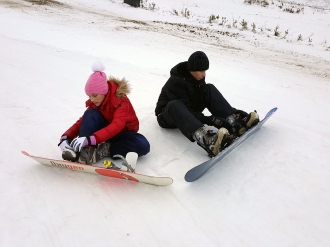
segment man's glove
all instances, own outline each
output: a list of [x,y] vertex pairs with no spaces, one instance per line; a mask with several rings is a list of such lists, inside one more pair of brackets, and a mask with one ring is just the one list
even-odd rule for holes
[[70,143],[71,149],[72,149],[76,152],[80,152],[82,148],[88,145],[94,145],[94,147],[97,143],[96,140],[94,136],[89,136],[91,137],[77,137],[71,141],[73,142]]
[[69,143],[70,143],[70,139],[65,135],[61,137],[60,140],[60,141],[58,145],[63,153],[63,150],[67,149],[71,149],[72,151],[72,149]]
[[240,110],[236,110],[235,113],[236,114],[240,115],[239,116],[239,118],[243,119],[249,114],[244,111]]
[[218,117],[212,115],[212,116],[207,117],[206,116],[207,120],[206,124],[213,126],[219,129],[223,127],[227,129],[230,132],[232,128],[231,126],[225,119]]

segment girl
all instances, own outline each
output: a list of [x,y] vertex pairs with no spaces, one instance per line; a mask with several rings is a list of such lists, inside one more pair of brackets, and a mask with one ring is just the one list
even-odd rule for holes
[[87,109],[82,117],[74,124],[61,136],[59,145],[62,152],[62,159],[77,162],[91,164],[96,162],[105,157],[112,157],[118,154],[125,157],[128,152],[135,152],[140,156],[145,155],[150,151],[150,147],[149,143],[145,137],[138,133],[139,127],[139,121],[132,105],[130,101],[126,95],[130,92],[129,86],[125,78],[119,80],[115,78],[111,77],[107,80],[104,70],[104,66],[101,62],[97,62],[92,65],[93,72],[89,78],[85,86],[85,91],[89,98],[86,102]]

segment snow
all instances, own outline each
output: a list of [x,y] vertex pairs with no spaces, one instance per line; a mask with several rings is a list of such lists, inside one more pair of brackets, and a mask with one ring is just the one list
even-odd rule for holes
[[[330,3],[324,0],[285,2],[270,1],[268,6],[250,5],[241,0],[144,1],[144,8],[134,8],[117,0],[87,0],[57,1],[8,0],[0,2],[0,107],[1,121],[0,144],[2,151],[0,182],[0,246],[226,246],[330,246],[330,167],[329,97],[330,85]],[[103,62],[106,74],[128,79],[133,90],[129,96],[140,120],[140,132],[151,142],[151,152],[137,161],[137,171],[144,174],[172,176],[174,183],[166,187],[158,187],[40,165],[20,153],[22,149],[32,154],[61,159],[61,154],[57,145],[61,134],[82,115],[87,97],[84,93],[85,82],[92,72],[91,66],[97,59]],[[210,59],[210,68],[207,72],[206,82],[215,84],[234,107],[248,111],[257,110],[262,118],[272,107],[279,107],[277,111],[257,133],[196,182],[188,183],[184,181],[185,172],[208,159],[204,150],[189,141],[177,130],[161,129],[155,120],[154,109],[161,88],[168,78],[170,69],[179,62],[187,60],[190,54],[197,50],[204,50]],[[281,4],[289,8],[305,8],[299,13],[289,13],[279,8]],[[240,23],[243,19],[248,22],[248,30],[243,30]],[[212,23],[208,23],[211,15],[220,16]],[[274,36],[275,26],[279,26],[280,36]],[[223,16],[228,22],[219,26]],[[188,18],[180,13],[189,10]],[[256,23],[256,31],[252,32],[252,23]],[[236,28],[231,24],[238,20]]]

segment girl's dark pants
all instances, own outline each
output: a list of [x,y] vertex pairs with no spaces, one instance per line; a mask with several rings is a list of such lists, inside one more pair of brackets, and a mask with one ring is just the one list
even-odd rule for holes
[[[136,152],[139,157],[147,154],[150,150],[150,145],[146,138],[142,135],[138,133],[134,132],[121,132],[106,142],[110,142],[110,155],[112,159],[114,155],[118,154],[126,157],[127,152]],[[109,125],[109,124],[98,109],[89,109],[84,113],[80,127],[79,132],[79,137],[87,137],[93,135],[97,131]]]

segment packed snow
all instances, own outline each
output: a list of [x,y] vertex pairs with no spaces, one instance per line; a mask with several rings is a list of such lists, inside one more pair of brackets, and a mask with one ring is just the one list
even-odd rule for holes
[[[0,246],[117,246],[254,246],[300,246],[330,246],[330,134],[329,130],[330,60],[330,2],[325,0],[298,0],[294,1],[260,0],[180,0],[143,0],[140,8],[131,7],[120,0],[1,0],[0,5],[0,101],[2,154],[0,180]],[[137,172],[151,175],[172,177],[174,182],[171,186],[160,187],[40,165],[22,154],[22,150],[38,156],[61,159],[58,143],[60,136],[84,113],[86,97],[83,87],[92,71],[91,65],[96,59],[103,62],[107,76],[126,77],[133,89],[129,96],[140,120],[140,131],[151,143],[151,153],[137,160]],[[158,125],[153,111],[161,89],[168,78],[170,69],[179,62],[186,61],[191,53],[198,50],[204,51],[210,59],[210,68],[207,72],[206,81],[215,85],[234,107],[247,111],[257,110],[262,118],[272,107],[278,107],[277,111],[259,131],[193,184],[185,182],[184,175],[189,169],[209,159],[206,152],[175,129],[162,129]]]

